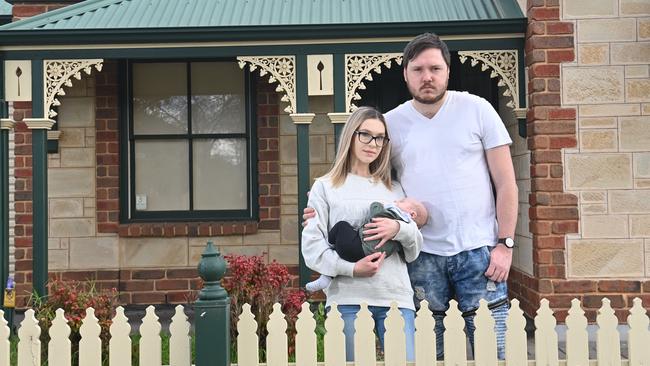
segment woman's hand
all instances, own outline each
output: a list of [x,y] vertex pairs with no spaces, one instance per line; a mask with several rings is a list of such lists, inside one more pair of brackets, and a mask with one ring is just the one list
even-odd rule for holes
[[385,253],[381,252],[377,252],[369,255],[356,262],[354,267],[353,274],[354,277],[370,277],[376,274],[380,267],[385,257]]
[[387,241],[392,239],[396,236],[400,229],[400,225],[396,220],[387,218],[373,218],[371,222],[365,225],[364,226],[364,238],[366,241],[373,240],[381,240],[374,248],[377,249],[384,245]]
[[302,222],[302,226],[305,227],[307,226],[308,221],[316,216],[316,212],[315,209],[310,207],[306,207],[303,211],[303,215],[302,217],[303,221]]

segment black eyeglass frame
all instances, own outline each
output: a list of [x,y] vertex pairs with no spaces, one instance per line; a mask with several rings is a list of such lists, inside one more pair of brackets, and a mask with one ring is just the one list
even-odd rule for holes
[[[387,145],[390,141],[390,139],[386,136],[374,136],[367,132],[356,130],[355,129],[354,134],[356,134],[359,141],[360,142],[367,145],[371,144],[373,140],[375,141],[375,145],[378,147],[383,147]],[[370,138],[367,142],[362,140],[362,135],[365,136],[370,136]]]

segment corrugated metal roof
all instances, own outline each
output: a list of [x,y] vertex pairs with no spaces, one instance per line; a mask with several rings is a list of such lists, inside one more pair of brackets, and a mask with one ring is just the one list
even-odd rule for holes
[[3,0],[0,0],[0,16],[6,15],[11,16],[12,14],[12,5]]
[[87,0],[80,3],[0,27],[7,30],[30,30],[41,29],[64,30],[100,29],[214,27],[294,25],[396,23],[514,19],[525,18],[515,0]]

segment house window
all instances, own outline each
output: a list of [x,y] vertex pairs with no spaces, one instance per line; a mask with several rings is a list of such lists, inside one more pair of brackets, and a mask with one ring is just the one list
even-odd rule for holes
[[251,127],[252,107],[250,80],[235,62],[213,61],[186,62],[131,62],[128,69],[130,84],[128,100],[129,106],[128,142],[129,174],[128,221],[164,221],[254,219],[257,214],[253,203],[255,179],[252,173],[255,166],[254,135]]

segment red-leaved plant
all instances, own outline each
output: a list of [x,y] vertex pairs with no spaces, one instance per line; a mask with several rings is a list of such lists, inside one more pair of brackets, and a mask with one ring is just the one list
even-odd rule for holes
[[295,323],[297,315],[301,310],[301,305],[308,298],[303,290],[288,290],[292,276],[287,267],[274,261],[267,264],[262,256],[226,255],[224,257],[228,263],[229,275],[222,280],[222,284],[231,300],[230,312],[231,316],[231,339],[236,341],[237,331],[237,322],[244,304],[248,303],[258,325],[258,333],[260,341],[260,348],[263,348],[267,333],[266,325],[275,303],[280,303],[288,323],[289,339],[289,352],[293,353],[295,334]]
[[118,293],[115,288],[102,290],[97,289],[94,282],[86,282],[54,280],[48,283],[48,296],[43,298],[34,293],[29,300],[29,306],[35,310],[36,317],[43,330],[40,337],[43,345],[49,343],[49,330],[56,315],[56,310],[60,308],[64,310],[67,323],[71,330],[70,337],[72,348],[74,365],[77,361],[78,343],[81,338],[80,329],[83,319],[86,315],[86,309],[92,307],[101,329],[100,337],[102,342],[102,352],[105,358],[108,354],[108,342],[110,338],[109,330],[115,310],[118,304]]

